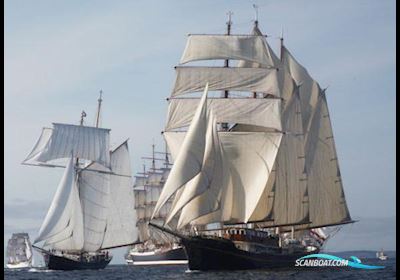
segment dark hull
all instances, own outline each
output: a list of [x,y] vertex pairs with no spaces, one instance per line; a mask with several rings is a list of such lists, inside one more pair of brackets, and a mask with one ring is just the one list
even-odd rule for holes
[[167,250],[159,252],[155,252],[152,255],[151,252],[142,254],[138,253],[131,254],[128,263],[135,265],[155,265],[178,264],[187,264],[187,258],[183,247]]
[[307,254],[308,253],[299,253],[285,254],[278,251],[275,253],[254,253],[242,250],[235,247],[234,243],[226,239],[217,239],[197,237],[189,237],[187,238],[183,238],[181,241],[184,246],[188,259],[188,265],[190,270],[236,270],[259,269],[293,268],[295,267],[295,260]]
[[108,264],[111,260],[111,258],[107,259],[94,260],[88,261],[79,261],[73,260],[69,258],[55,255],[51,254],[45,254],[44,256],[47,268],[53,270],[73,270],[96,269],[104,269]]

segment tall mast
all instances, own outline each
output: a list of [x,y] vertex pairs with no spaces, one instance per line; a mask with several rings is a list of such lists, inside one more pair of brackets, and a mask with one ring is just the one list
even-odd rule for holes
[[[233,13],[234,12],[229,11],[227,14],[228,16],[228,20],[226,24],[227,24],[227,31],[226,35],[228,35],[228,37],[231,33],[231,28],[232,24],[231,17]],[[228,98],[229,93],[230,92],[226,90],[225,92],[224,90],[224,98]],[[227,58],[225,61],[224,67],[229,67],[229,61]]]
[[[80,121],[80,125],[83,126],[84,119],[86,116],[86,114],[84,110],[82,110],[81,115]],[[76,168],[80,167],[79,166],[79,158],[76,158]]]
[[283,36],[283,26],[281,30],[280,43],[280,59],[282,63],[283,61],[283,45],[284,47],[283,39],[284,41]]
[[155,160],[155,146],[154,141],[153,139],[152,150],[152,167],[154,173],[156,171]]
[[[257,28],[258,28],[258,6],[254,4],[253,3],[253,7],[255,10],[255,16],[254,27]],[[257,92],[253,92],[253,98],[257,98]]]
[[[226,24],[227,24],[227,31],[226,35],[228,35],[228,37],[231,33],[231,29],[232,23],[231,17],[233,13],[234,12],[229,11],[227,14],[228,16],[228,20]],[[227,130],[228,128],[228,124],[226,123],[222,123],[221,126],[223,130]],[[229,94],[229,91],[225,89],[223,98],[228,98]],[[226,59],[224,65],[224,67],[229,67],[229,61],[230,60]]]
[[100,114],[102,99],[102,90],[100,90],[100,95],[98,101],[98,105],[96,119],[96,125],[94,126],[98,127],[99,125]]

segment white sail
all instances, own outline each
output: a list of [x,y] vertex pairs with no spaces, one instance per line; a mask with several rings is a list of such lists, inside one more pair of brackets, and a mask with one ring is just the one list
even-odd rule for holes
[[[224,99],[207,99],[207,107],[214,112],[217,122],[249,124],[271,128],[281,131],[280,108],[281,101],[278,99],[274,99],[234,98]],[[166,128],[165,129],[166,131],[187,126],[191,123],[192,119],[200,101],[199,99],[188,99],[171,99],[168,112]]]
[[62,124],[54,123],[50,134],[47,128],[43,130],[42,134],[33,150],[25,161],[37,161],[41,163],[45,163],[55,159],[68,158],[71,156],[71,151],[73,157],[94,161],[105,166],[109,167],[110,163],[109,146],[109,129],[67,124]]
[[298,90],[295,90],[292,96],[282,114],[282,123],[285,133],[283,136],[280,148],[278,152],[275,168],[276,170],[274,199],[274,224],[279,225],[301,223],[307,223],[309,220],[309,203],[307,187],[307,176],[305,166],[304,136],[303,131],[301,113],[301,108],[299,94]]
[[143,189],[139,189],[137,186],[134,190],[135,202],[135,207],[139,208],[144,206],[146,202],[146,191]]
[[53,130],[52,128],[48,128],[44,127],[42,130],[42,132],[37,142],[34,147],[30,153],[24,161],[24,163],[27,163],[34,162],[36,157],[43,151],[51,137]]
[[215,120],[212,116],[212,111],[208,111],[210,115],[207,119],[207,126],[205,148],[204,156],[203,154],[201,158],[197,159],[202,162],[200,172],[191,180],[186,184],[178,200],[174,205],[170,212],[166,223],[168,223],[176,214],[180,210],[196,197],[201,195],[206,192],[209,193],[213,193],[213,198],[208,205],[206,204],[199,205],[190,209],[193,211],[184,211],[180,216],[178,227],[179,228],[196,218],[205,214],[215,211],[218,204],[216,199],[219,195],[219,189],[225,184],[221,179],[222,172],[226,171],[227,167],[223,165],[222,156],[222,149],[218,137]]
[[242,60],[259,63],[263,67],[273,67],[274,63],[272,60],[271,54],[266,50],[262,36],[244,35],[196,35],[189,35],[187,43],[183,54],[180,63],[183,64],[191,61],[204,60],[223,59]]
[[279,95],[277,75],[277,69],[258,68],[258,69],[251,68],[229,67],[181,67],[175,67],[176,72],[176,76],[174,88],[171,96],[173,97],[189,93],[198,92],[204,90],[204,84],[209,83],[209,91],[215,91],[226,90],[252,92],[261,92],[266,94]]
[[[277,67],[280,65],[280,61],[267,42],[266,38],[265,37],[259,29],[258,26],[254,26],[252,33],[253,34],[251,35],[263,37],[262,38],[264,45],[264,52],[268,53],[271,60],[273,66]],[[262,67],[262,64],[255,62],[254,62],[243,60],[244,61],[239,61],[238,66],[239,67],[246,67],[257,68]]]
[[232,164],[231,168],[234,198],[233,196],[233,206],[231,219],[240,222],[247,222],[256,210],[257,204],[261,198],[272,170],[276,157],[282,136],[282,133],[254,132],[221,132],[220,137],[228,161]]
[[311,119],[310,130],[306,137],[306,167],[308,175],[308,185],[310,204],[310,219],[313,227],[350,222],[351,218],[346,203],[334,141],[332,129],[325,94],[324,92],[320,92],[317,104],[315,110]]
[[[230,167],[232,176],[233,200],[232,214],[229,220],[233,220],[243,222],[247,222],[257,209],[256,206],[261,198],[264,191],[267,186],[267,182],[271,172],[282,137],[282,133],[254,132],[219,132],[219,138],[223,148],[226,160],[231,164]],[[170,149],[172,157],[176,158],[177,154],[181,153],[180,148],[183,144],[186,132],[165,132],[164,135]]]
[[295,59],[285,47],[282,47],[282,59],[285,66],[294,80],[299,87],[300,85],[299,92],[302,107],[303,129],[306,133],[309,129],[310,119],[312,114],[315,109],[316,104],[318,99],[320,88],[317,82],[312,79],[312,78],[304,67],[298,63]]
[[[83,250],[86,251],[93,252],[100,249],[104,238],[104,232],[106,228],[107,220],[107,211],[110,206],[108,197],[110,196],[110,176],[103,173],[92,171],[86,171],[85,169],[80,172],[79,181],[80,198],[83,212],[84,232],[84,245]],[[106,169],[101,164],[93,163],[86,168],[93,170],[103,171]]]
[[207,115],[207,100],[208,84],[207,84],[204,91],[203,96],[197,109],[192,122],[189,128],[190,133],[187,136],[182,146],[182,151],[177,159],[165,184],[163,190],[157,203],[152,218],[157,214],[160,209],[173,194],[196,175],[198,174],[201,168],[201,161],[198,160],[204,157],[203,156],[205,151],[205,136],[207,129],[207,125],[206,121]]
[[83,223],[82,210],[76,183],[76,175],[74,165],[74,159],[70,158],[51,205],[39,232],[39,235],[34,242],[36,243],[44,240],[46,245],[50,245],[54,248],[64,250],[82,250],[84,241],[83,232]]
[[130,159],[128,146],[126,141],[111,153],[111,170],[115,173],[124,176],[110,175],[110,185],[109,208],[107,212],[107,224],[104,238],[102,248],[122,245],[132,243],[137,239],[137,234],[135,224],[135,211],[133,203],[134,199],[132,185]]

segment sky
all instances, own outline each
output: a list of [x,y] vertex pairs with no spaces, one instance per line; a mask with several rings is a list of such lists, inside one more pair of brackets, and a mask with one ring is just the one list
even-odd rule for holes
[[[111,128],[111,142],[114,147],[129,137],[133,173],[140,171],[143,163],[141,157],[150,155],[153,141],[160,152],[165,148],[161,133],[166,120],[167,100],[173,86],[174,74],[173,67],[177,65],[189,33],[226,33],[227,11],[232,11],[232,33],[245,34],[251,31],[254,19],[253,4],[258,4],[259,28],[269,36],[268,41],[274,50],[278,49],[280,33],[283,28],[285,45],[323,88],[328,87],[327,96],[347,203],[353,218],[372,220],[389,219],[385,227],[394,233],[395,198],[395,0],[340,0],[336,1],[318,0],[242,1],[235,0],[171,1],[154,0],[138,1],[98,1],[5,0],[5,70],[4,107],[5,112],[4,171],[5,217],[4,242],[15,231],[28,231],[33,239],[36,235],[62,175],[62,170],[24,166],[20,164],[33,147],[43,126],[48,126],[53,122],[78,123],[82,109],[87,113],[86,123],[93,126],[99,91],[103,91],[101,126]],[[360,243],[360,249],[379,249],[379,238],[387,238],[378,233],[371,237],[376,243]],[[383,242],[388,249],[394,249],[395,238]],[[118,250],[113,262],[123,262],[122,251]],[[338,239],[346,240],[346,230]]]

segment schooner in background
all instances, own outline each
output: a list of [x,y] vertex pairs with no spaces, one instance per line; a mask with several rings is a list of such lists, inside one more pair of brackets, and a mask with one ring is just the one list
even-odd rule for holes
[[[153,219],[159,214],[163,206],[173,197],[172,207],[163,226],[151,223],[155,228],[180,238],[187,254],[190,270],[251,269],[260,268],[293,267],[297,258],[320,251],[328,236],[323,228],[352,222],[346,203],[325,92],[319,85],[293,57],[281,41],[280,59],[276,56],[258,27],[256,20],[252,35],[232,35],[229,18],[227,34],[190,34],[179,65],[176,69],[176,79],[170,99],[166,126],[164,135],[172,156],[174,163],[153,213]],[[202,66],[186,65],[197,61],[203,61]],[[202,96],[198,94],[207,85]],[[218,67],[218,60],[225,62]],[[210,61],[207,67],[204,61]]]
[[[133,192],[131,188],[131,176],[130,159],[127,140],[110,151],[110,129],[98,127],[101,104],[102,100],[100,96],[95,127],[83,125],[86,113],[82,112],[80,125],[70,124],[53,123],[52,128],[43,128],[41,136],[31,152],[22,164],[34,165],[46,167],[65,167],[64,174],[59,184],[50,207],[34,243],[43,242],[42,248],[32,245],[43,254],[46,265],[49,269],[69,270],[76,269],[98,269],[103,268],[111,261],[112,257],[106,250],[118,247],[131,245],[135,240],[134,210],[132,202],[133,198]],[[59,160],[67,161],[66,166],[58,164]]]
[[7,255],[6,253],[7,262],[6,264],[7,268],[28,268],[32,266],[32,248],[31,243],[29,239],[29,235],[26,233],[13,233],[11,238],[8,240],[7,247]]
[[[187,264],[187,259],[183,247],[178,244],[175,237],[153,229],[148,226],[153,211],[170,171],[169,152],[156,152],[154,143],[152,146],[152,157],[143,157],[143,159],[152,160],[151,170],[147,171],[145,165],[143,165],[143,172],[139,173],[135,176],[134,191],[135,198],[134,202],[137,220],[138,236],[138,243],[130,248],[126,256],[126,260],[128,264],[139,265],[155,265],[178,264]],[[172,199],[170,199],[162,208],[159,213],[155,218],[155,222],[162,224],[166,218],[171,207]],[[162,168],[157,168],[156,161],[162,161]],[[165,156],[164,158],[156,157],[156,154]]]

